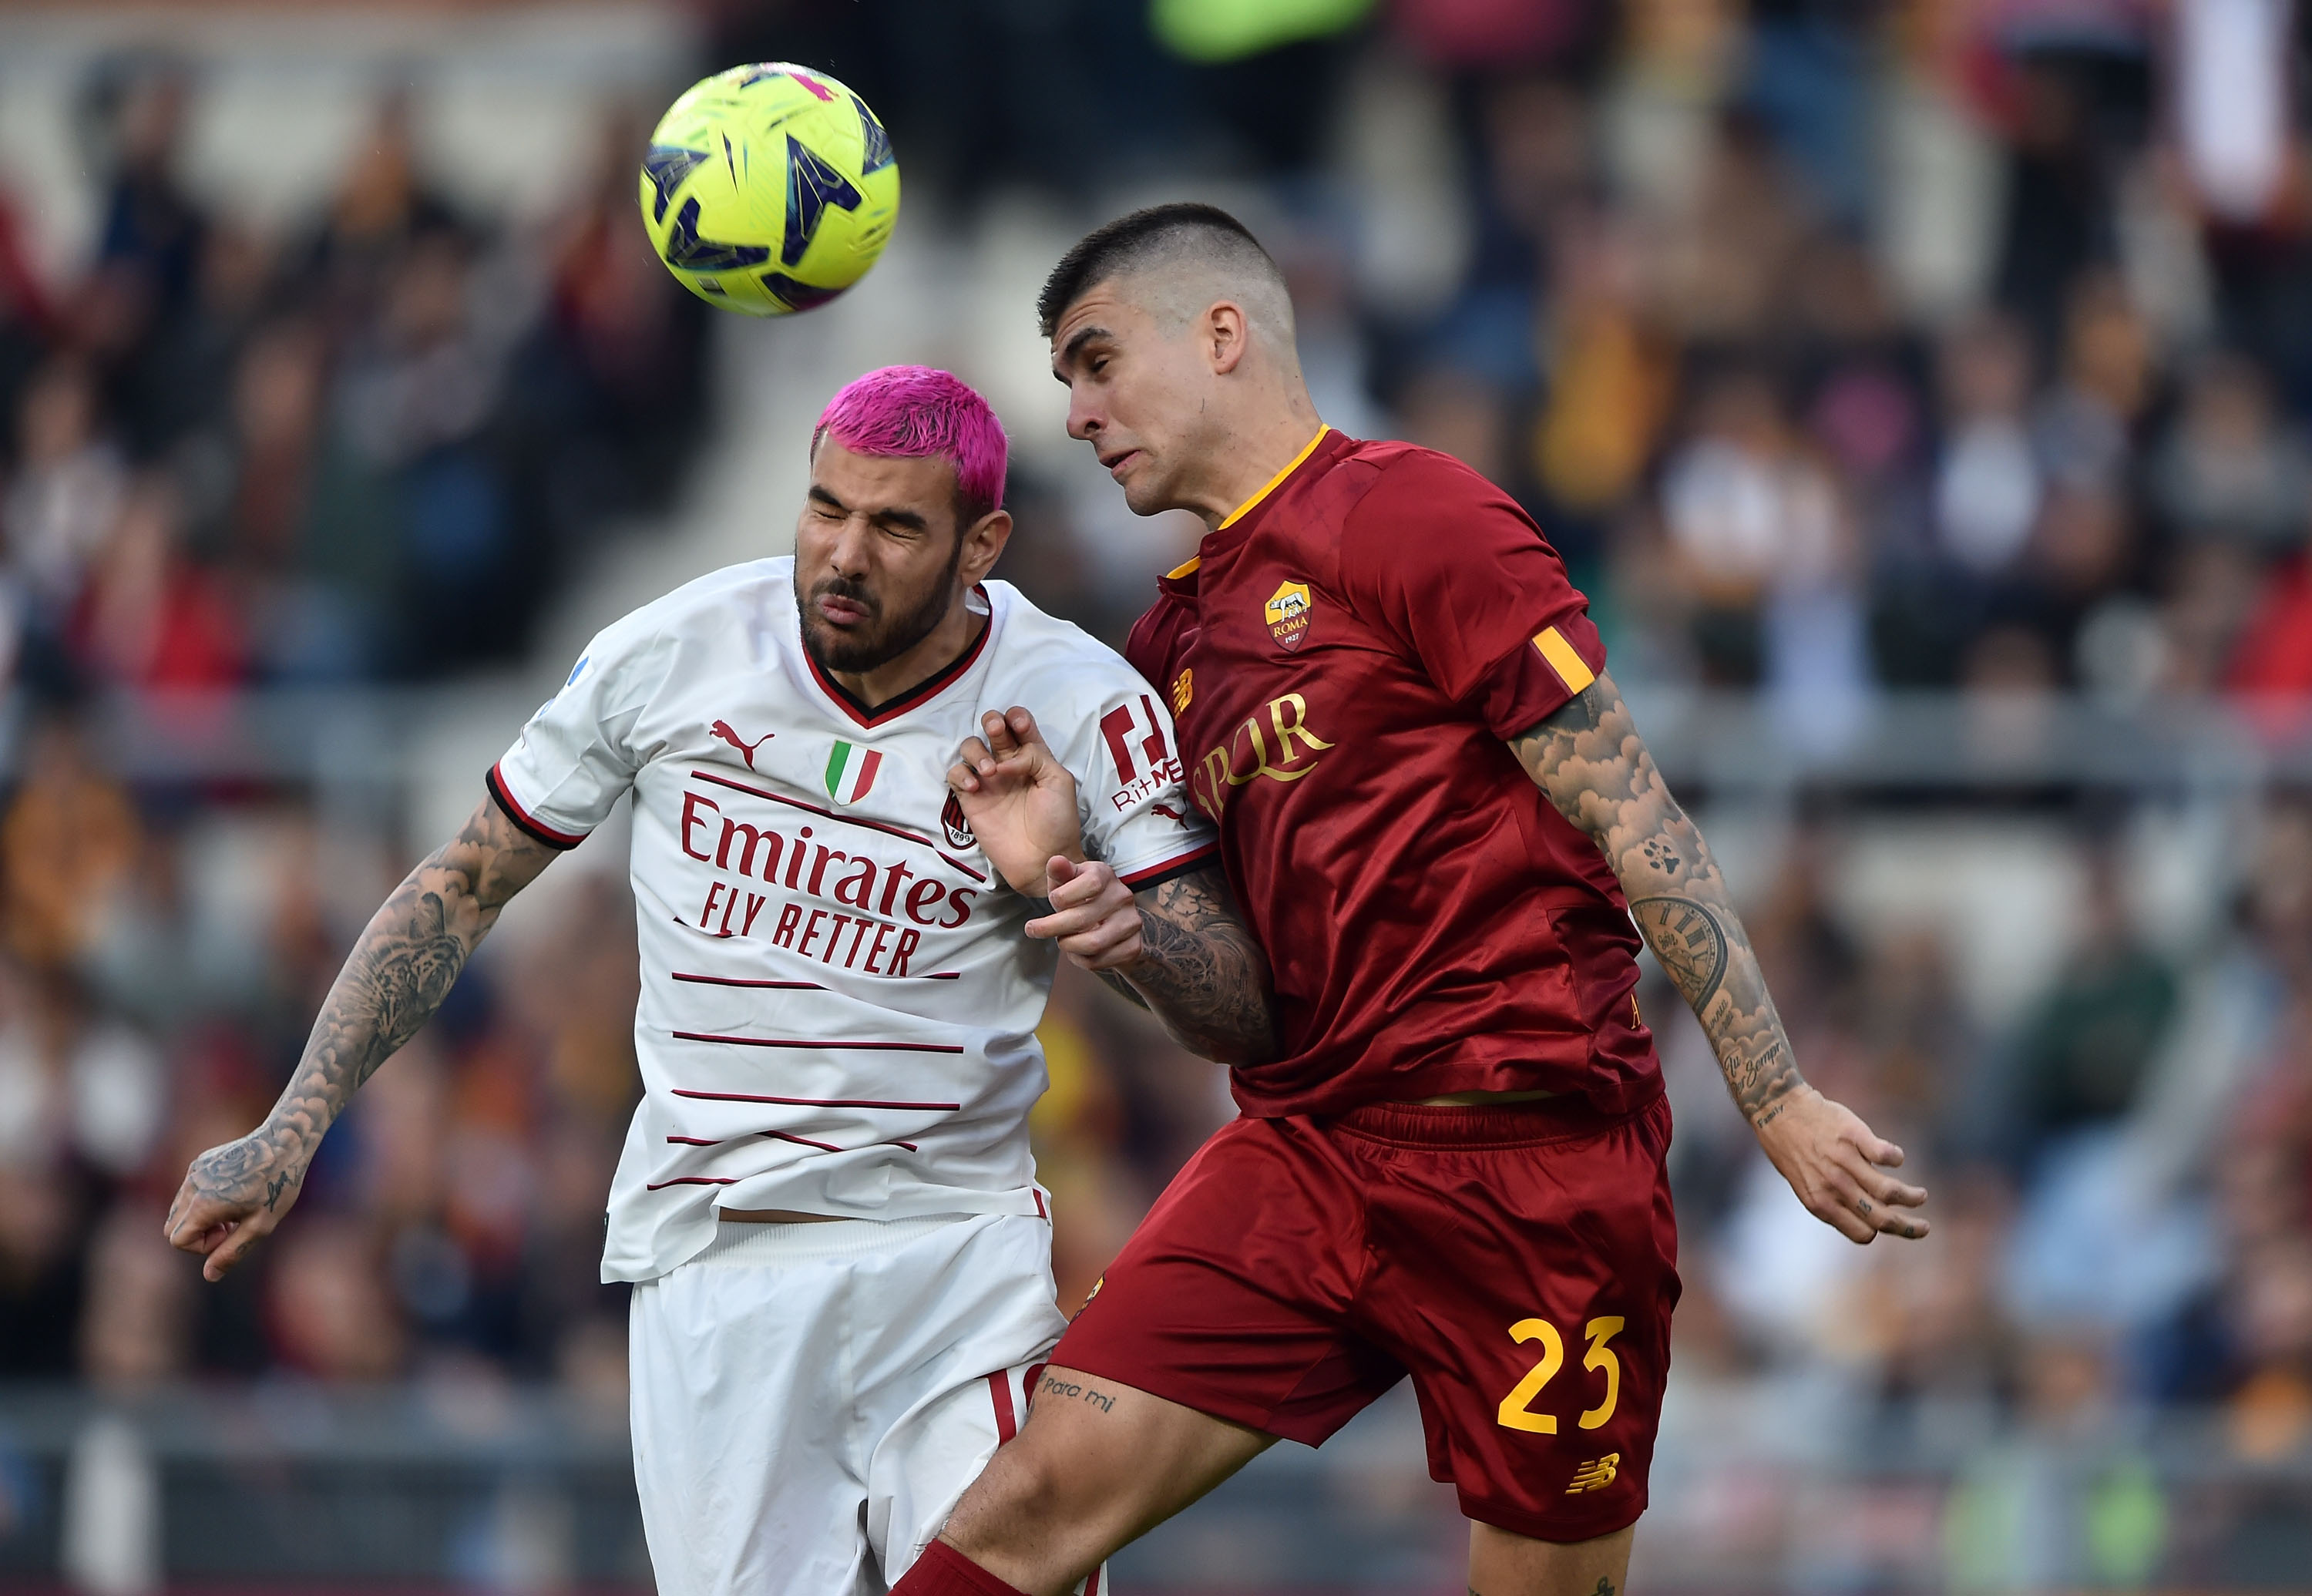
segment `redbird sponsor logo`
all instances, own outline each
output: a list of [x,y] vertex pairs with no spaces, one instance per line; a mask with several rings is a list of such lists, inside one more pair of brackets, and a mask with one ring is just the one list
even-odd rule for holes
[[[815,837],[812,826],[801,825],[793,835],[726,816],[714,797],[685,789],[679,827],[679,846],[688,857],[742,879],[712,881],[696,925],[716,936],[750,936],[772,894],[751,890],[754,881],[836,907],[820,908],[789,898],[767,928],[771,943],[828,963],[876,975],[905,976],[924,928],[958,929],[969,920],[979,889],[950,885],[914,870],[906,857],[890,860],[835,847]],[[843,838],[852,849],[861,847],[861,837],[846,831]]]
[[1320,753],[1335,746],[1308,729],[1306,699],[1297,692],[1274,699],[1236,726],[1228,739],[1204,754],[1190,777],[1191,794],[1197,804],[1217,821],[1233,789],[1262,778],[1290,784],[1313,771]]

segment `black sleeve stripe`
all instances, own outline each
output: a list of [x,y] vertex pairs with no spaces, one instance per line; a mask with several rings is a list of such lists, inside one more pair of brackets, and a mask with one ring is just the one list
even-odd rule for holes
[[1118,878],[1136,894],[1149,890],[1209,866],[1217,867],[1221,862],[1218,846],[1213,843],[1171,863],[1152,867],[1147,871]]
[[567,851],[584,840],[584,836],[559,832],[543,825],[527,813],[505,787],[495,765],[486,776],[486,785],[491,797],[512,823],[532,839],[558,851]]

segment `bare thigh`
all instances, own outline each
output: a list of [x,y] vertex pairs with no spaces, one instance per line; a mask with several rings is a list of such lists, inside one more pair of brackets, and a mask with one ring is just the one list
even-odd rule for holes
[[941,1537],[989,1573],[1032,1596],[1061,1596],[1114,1552],[1197,1500],[1271,1444],[1274,1437],[1110,1381],[1056,1366],[1045,1369],[1026,1423],[962,1497]]
[[1468,1588],[1473,1596],[1623,1596],[1635,1526],[1580,1542],[1558,1543],[1541,1541],[1493,1526],[1472,1521]]

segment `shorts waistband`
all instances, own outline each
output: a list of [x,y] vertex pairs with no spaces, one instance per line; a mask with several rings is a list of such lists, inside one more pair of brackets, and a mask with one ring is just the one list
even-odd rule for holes
[[1515,1104],[1465,1105],[1368,1104],[1345,1112],[1330,1121],[1339,1130],[1374,1140],[1410,1146],[1460,1149],[1528,1146],[1581,1138],[1605,1131],[1641,1115],[1663,1099],[1663,1088],[1658,1079],[1640,1101],[1625,1109],[1604,1110],[1579,1093]]
[[719,1220],[714,1240],[688,1261],[691,1265],[753,1267],[877,1253],[898,1247],[951,1225],[985,1216],[959,1214],[921,1216],[887,1221],[839,1217],[813,1223],[776,1223]]

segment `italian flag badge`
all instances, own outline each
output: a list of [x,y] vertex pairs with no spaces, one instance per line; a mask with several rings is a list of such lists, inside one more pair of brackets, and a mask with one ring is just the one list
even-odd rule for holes
[[824,775],[825,787],[830,797],[841,804],[853,804],[866,796],[873,785],[883,758],[880,752],[867,750],[840,739],[835,742]]

